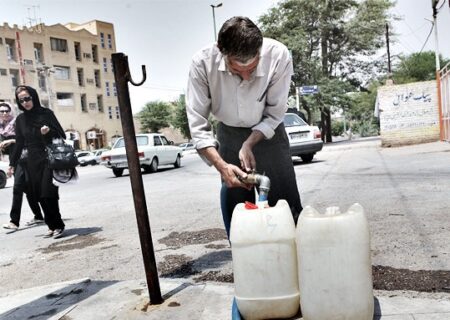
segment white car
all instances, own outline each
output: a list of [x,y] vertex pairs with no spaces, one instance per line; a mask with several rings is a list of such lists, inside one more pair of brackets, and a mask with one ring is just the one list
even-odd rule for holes
[[95,165],[100,163],[101,161],[101,156],[103,152],[109,150],[107,149],[96,149],[98,150],[90,151],[84,151],[76,152],[77,157],[80,164],[80,166]]
[[[179,168],[181,164],[182,149],[173,145],[173,142],[168,140],[164,135],[156,133],[152,133],[150,134],[140,134],[136,135],[136,139],[138,150],[138,154],[141,168],[143,168],[145,172],[157,172],[159,165],[172,165],[176,168]],[[125,147],[125,142],[123,137],[116,141],[111,150],[103,152],[101,157],[102,161],[101,163],[112,170],[114,175],[118,177],[122,176],[124,169],[128,169],[128,165]]]
[[91,162],[96,160],[93,159],[94,155],[93,152],[87,151],[80,151],[75,153],[76,155],[80,166],[86,166],[93,163]]
[[295,113],[286,113],[283,120],[286,132],[288,136],[290,147],[291,156],[299,156],[302,160],[302,161],[307,163],[312,161],[316,152],[322,150],[323,142],[321,139],[321,133],[318,127],[309,125]]
[[9,166],[9,164],[8,163],[4,161],[0,161],[0,189],[4,188],[6,186],[7,182],[7,173]]

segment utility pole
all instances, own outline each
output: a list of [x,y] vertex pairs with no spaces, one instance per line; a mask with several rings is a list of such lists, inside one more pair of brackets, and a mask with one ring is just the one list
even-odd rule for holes
[[210,4],[212,5],[210,5],[212,9],[213,20],[214,32],[214,36],[216,43],[217,41],[217,35],[216,28],[215,13],[215,9],[222,6],[222,3],[220,3],[216,5]]
[[440,136],[440,140],[443,141],[444,139],[444,133],[442,109],[441,94],[440,68],[439,53],[438,39],[437,22],[437,12],[438,14],[437,6],[438,0],[431,0],[433,13],[433,23],[435,39],[435,50],[436,72],[437,95],[438,104],[439,118]]
[[387,22],[386,24],[386,44],[387,48],[388,64],[388,78],[392,77],[391,76],[391,59],[390,54],[389,37],[389,26]]

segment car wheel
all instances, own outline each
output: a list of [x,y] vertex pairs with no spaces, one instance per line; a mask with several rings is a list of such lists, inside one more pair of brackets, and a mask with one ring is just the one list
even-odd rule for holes
[[158,168],[158,160],[155,156],[152,160],[152,161],[150,165],[150,171],[153,172],[157,172]]
[[6,173],[5,174],[2,170],[0,173],[0,189],[4,188],[5,187],[7,182],[7,178]]
[[116,177],[121,177],[123,175],[124,169],[120,168],[122,169],[112,169],[113,173]]
[[309,163],[313,160],[314,154],[314,153],[312,154],[308,154],[302,155],[300,156],[303,162],[308,163]]
[[90,162],[91,166],[97,165],[97,164],[96,160],[92,160],[91,164]]
[[181,164],[181,157],[178,153],[176,160],[173,165],[174,165],[175,168],[180,168]]
[[87,166],[87,163],[85,162],[81,163],[80,164],[81,167]]

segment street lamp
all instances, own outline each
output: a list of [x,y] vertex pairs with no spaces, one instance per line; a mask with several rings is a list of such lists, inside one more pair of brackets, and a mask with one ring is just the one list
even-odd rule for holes
[[215,20],[215,8],[221,7],[222,5],[222,3],[220,3],[216,5],[210,5],[212,8],[213,19],[214,31],[214,36],[216,42],[217,40],[216,23]]

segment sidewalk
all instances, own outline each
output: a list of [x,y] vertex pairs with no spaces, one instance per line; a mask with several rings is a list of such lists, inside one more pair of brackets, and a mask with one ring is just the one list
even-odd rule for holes
[[[148,306],[148,293],[145,280],[121,281],[94,281],[87,278],[73,281],[60,283],[12,292],[0,295],[0,320],[21,320],[26,319],[41,320],[45,319],[78,320],[120,319],[173,320],[231,320],[231,310],[233,294],[233,285],[229,284],[204,283],[200,284],[189,283],[182,280],[174,280],[160,279],[161,290],[165,301],[162,305]],[[450,299],[435,299],[413,298],[397,295],[391,295],[387,292],[375,298],[375,320],[450,320]]]

